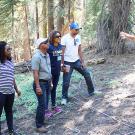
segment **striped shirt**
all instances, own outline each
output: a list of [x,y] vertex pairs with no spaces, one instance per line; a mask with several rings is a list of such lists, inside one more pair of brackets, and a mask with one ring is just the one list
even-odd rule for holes
[[5,61],[5,63],[0,63],[0,93],[5,94],[11,94],[15,93],[14,84],[14,66],[12,62],[13,61],[7,61],[9,60]]

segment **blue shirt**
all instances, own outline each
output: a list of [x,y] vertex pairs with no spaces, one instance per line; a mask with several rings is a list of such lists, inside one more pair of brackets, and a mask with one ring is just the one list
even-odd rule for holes
[[48,52],[50,57],[51,65],[51,70],[52,74],[56,74],[54,75],[58,74],[56,75],[60,74],[61,66],[62,51],[62,46],[60,43],[57,47],[52,44],[50,44],[49,47]]

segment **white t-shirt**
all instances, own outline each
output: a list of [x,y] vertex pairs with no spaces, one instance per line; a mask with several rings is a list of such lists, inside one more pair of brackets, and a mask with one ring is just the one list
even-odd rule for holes
[[70,62],[74,62],[78,60],[79,59],[80,59],[78,52],[79,45],[81,45],[81,39],[80,35],[76,35],[76,36],[77,37],[73,38],[70,33],[69,33],[65,35],[64,35],[61,40],[61,44],[66,47],[65,50],[64,57],[64,61]]

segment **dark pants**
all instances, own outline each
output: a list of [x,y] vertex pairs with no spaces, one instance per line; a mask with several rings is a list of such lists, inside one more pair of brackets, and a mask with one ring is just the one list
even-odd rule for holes
[[55,107],[56,103],[56,91],[59,80],[59,78],[60,74],[52,74],[52,81],[53,87],[51,91],[51,97],[52,107]]
[[42,95],[37,95],[36,90],[36,86],[34,82],[33,87],[33,88],[37,97],[38,103],[36,114],[36,127],[39,128],[43,126],[44,124],[44,119],[45,109],[48,108],[49,94],[47,97],[47,95],[49,91],[49,87],[50,83],[48,82],[40,82],[40,86],[42,90]]
[[[7,123],[9,132],[13,131],[13,113],[12,109],[14,101],[14,94],[4,94],[0,93],[0,120],[1,118],[1,117],[3,109],[4,108],[6,116]],[[0,126],[0,134],[1,132],[1,124]]]
[[68,73],[64,73],[63,75],[63,79],[62,94],[62,98],[67,99],[68,99],[68,90],[69,86],[72,73],[74,69],[84,76],[84,78],[85,78],[88,89],[88,93],[90,94],[90,93],[94,92],[94,87],[91,79],[90,74],[87,69],[83,67],[80,61],[80,60],[75,61],[77,62],[69,62],[65,61],[64,64],[66,65],[70,65],[70,71]]

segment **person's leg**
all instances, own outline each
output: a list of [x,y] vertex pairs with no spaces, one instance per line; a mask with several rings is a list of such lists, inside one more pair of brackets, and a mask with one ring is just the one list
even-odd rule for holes
[[48,106],[50,97],[50,86],[49,85],[51,84],[47,83],[46,84],[46,92],[44,93],[46,93],[45,106],[45,110],[48,110]]
[[51,92],[51,97],[52,107],[55,107],[56,105],[56,91],[59,80],[59,78],[60,74],[55,74],[57,75],[53,74],[52,75],[52,82],[53,86]]
[[0,94],[0,135],[2,134],[1,131],[1,117],[3,109],[5,102],[5,95],[1,93]]
[[46,93],[45,104],[45,118],[48,119],[54,114],[49,110],[48,106],[49,104],[50,95],[51,87],[51,81],[47,81],[49,82],[46,82],[46,90],[45,95]]
[[78,71],[78,72],[84,76],[88,89],[88,93],[90,94],[94,92],[94,87],[91,79],[90,74],[87,69],[83,67],[79,59],[78,61],[74,63],[74,69]]
[[5,103],[4,108],[6,116],[8,128],[9,132],[12,133],[14,131],[13,126],[13,113],[12,109],[14,101],[14,96],[16,95],[12,94],[8,94],[10,95],[6,95]]
[[63,73],[63,79],[62,92],[62,99],[66,99],[67,101],[68,97],[68,90],[70,82],[71,76],[73,71],[72,64],[68,62],[64,62],[65,65],[70,65],[70,69],[68,73]]
[[59,78],[60,74],[52,74],[52,81],[53,87],[51,91],[51,95],[52,109],[53,113],[56,114],[63,112],[62,111],[61,107],[56,106],[56,91],[59,80]]
[[33,88],[37,97],[38,103],[36,114],[36,126],[37,128],[41,128],[44,124],[44,118],[45,104],[46,95],[45,91],[46,93],[46,88],[44,83],[40,83],[40,86],[42,90],[42,95],[37,95],[36,91],[36,87],[34,83],[33,85]]

